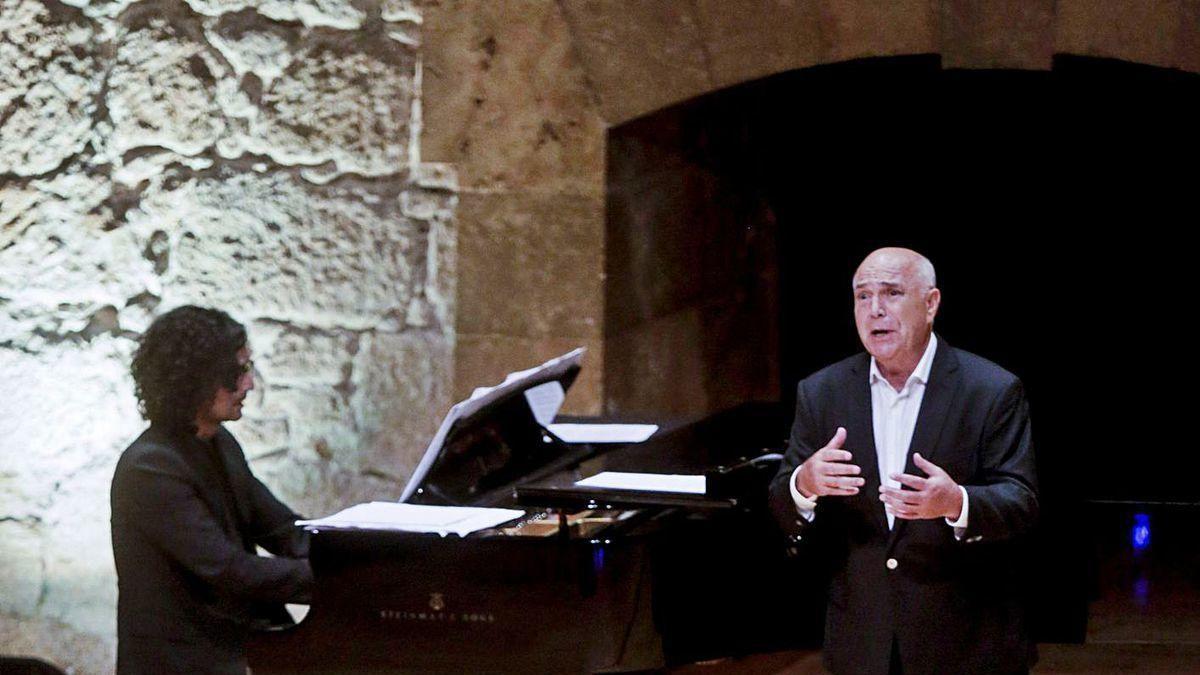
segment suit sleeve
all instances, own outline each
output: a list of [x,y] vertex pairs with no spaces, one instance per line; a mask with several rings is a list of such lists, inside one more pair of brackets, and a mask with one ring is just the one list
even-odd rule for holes
[[251,474],[249,478],[250,482],[250,501],[254,521],[252,537],[256,544],[276,555],[297,558],[307,558],[309,551],[309,535],[294,523],[301,517],[278,500],[264,484]]
[[968,497],[970,513],[963,541],[969,542],[1007,539],[1027,532],[1036,521],[1038,514],[1036,471],[1032,445],[1028,404],[1020,380],[1014,380],[994,400],[986,422],[979,460],[979,469],[972,484],[964,485]]
[[810,405],[805,390],[805,382],[800,382],[797,391],[796,411],[789,439],[788,446],[778,471],[769,488],[769,505],[774,516],[786,534],[795,536],[809,526],[809,521],[799,516],[795,503],[791,495],[790,482],[795,469],[815,453],[820,447],[811,413]]
[[160,459],[140,463],[133,469],[137,478],[127,494],[135,517],[133,521],[145,537],[193,575],[226,594],[254,601],[285,602],[306,600],[313,580],[311,569],[306,560],[283,557],[268,558],[246,551],[240,543],[231,539],[215,519],[186,468]]
[[218,433],[218,442],[222,449],[224,460],[232,473],[231,478],[238,501],[246,505],[248,522],[244,524],[248,530],[247,535],[251,542],[278,556],[297,558],[307,558],[309,553],[309,535],[294,523],[301,517],[279,500],[274,495],[251,471],[241,446],[228,430],[222,428]]

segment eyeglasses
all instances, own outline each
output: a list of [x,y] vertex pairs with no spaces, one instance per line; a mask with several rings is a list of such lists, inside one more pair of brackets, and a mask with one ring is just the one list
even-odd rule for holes
[[254,360],[247,360],[246,362],[239,365],[240,374],[251,374],[254,370]]

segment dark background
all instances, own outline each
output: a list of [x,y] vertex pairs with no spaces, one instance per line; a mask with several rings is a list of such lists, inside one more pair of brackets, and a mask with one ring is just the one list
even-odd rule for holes
[[[1052,71],[943,71],[936,55],[862,60],[783,74],[706,96],[634,121],[610,133],[611,147],[670,146],[684,167],[700,167],[715,179],[683,196],[708,202],[673,206],[736,213],[764,209],[768,218],[747,217],[743,228],[769,228],[777,258],[780,398],[790,408],[797,380],[823,366],[860,350],[851,312],[850,279],[865,253],[885,244],[913,247],[934,261],[944,301],[935,328],[949,342],[995,361],[1024,379],[1032,403],[1037,440],[1049,479],[1069,469],[1070,478],[1057,487],[1087,499],[1200,502],[1195,472],[1200,454],[1186,429],[1196,398],[1187,393],[1200,334],[1190,326],[1200,307],[1195,281],[1196,159],[1200,144],[1200,75],[1100,59],[1057,57]],[[621,153],[610,153],[610,175],[621,170]]]
[[989,358],[1022,377],[1031,403],[1044,517],[1035,540],[1035,615],[1040,639],[1080,639],[1094,565],[1086,526],[1096,503],[1200,503],[1200,453],[1189,426],[1196,410],[1197,337],[1192,315],[1200,313],[1194,244],[1200,76],[1109,60],[1061,56],[1050,71],[943,71],[937,55],[862,60],[783,74],[716,93],[647,116],[610,132],[610,176],[619,171],[622,153],[653,145],[716,177],[703,192],[712,208],[734,213],[757,204],[767,212],[743,225],[775,240],[778,300],[780,406],[790,411],[799,378],[861,349],[853,324],[850,283],[855,267],[868,252],[883,245],[911,246],[935,263],[944,301],[934,327],[947,342]]

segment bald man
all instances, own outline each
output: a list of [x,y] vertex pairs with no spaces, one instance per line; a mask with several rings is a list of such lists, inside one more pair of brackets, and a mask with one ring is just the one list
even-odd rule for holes
[[852,281],[855,321],[864,352],[825,368],[799,382],[795,418],[785,459],[769,490],[772,511],[788,532],[826,548],[834,565],[828,595],[824,655],[825,665],[834,674],[1025,673],[1036,657],[1022,618],[1015,543],[1035,523],[1038,507],[1028,408],[1019,379],[986,359],[952,347],[932,332],[941,299],[932,263],[909,249],[887,248],[872,252],[859,266]]

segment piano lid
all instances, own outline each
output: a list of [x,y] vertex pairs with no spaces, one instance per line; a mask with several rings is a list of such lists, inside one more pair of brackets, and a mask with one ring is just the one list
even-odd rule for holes
[[584,349],[579,348],[531,369],[510,374],[502,383],[494,387],[477,389],[469,398],[456,404],[451,408],[402,493],[401,502],[468,505],[488,505],[511,495],[511,485],[521,479],[543,475],[578,460],[585,450],[571,452],[569,447],[548,433],[536,418],[524,394],[532,388],[557,381],[565,393],[577,378]]

